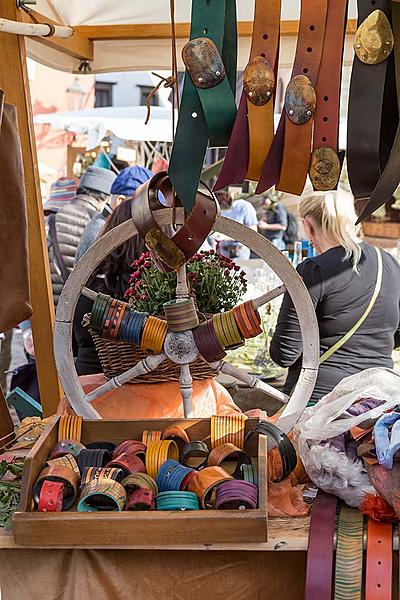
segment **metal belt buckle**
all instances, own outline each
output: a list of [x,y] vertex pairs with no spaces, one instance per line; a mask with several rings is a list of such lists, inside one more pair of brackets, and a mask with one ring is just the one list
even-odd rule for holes
[[313,150],[311,157],[310,167],[309,172],[310,178],[314,188],[319,191],[327,191],[335,189],[339,180],[341,169],[341,164],[338,156],[335,150],[329,147],[321,147]]
[[375,10],[364,20],[357,30],[354,43],[354,50],[359,60],[365,64],[372,65],[378,64],[386,60],[392,51],[394,46],[394,39],[390,23],[384,12],[380,10]]
[[243,90],[248,100],[253,104],[257,106],[265,105],[272,98],[275,85],[275,76],[272,68],[268,61],[262,56],[255,56],[246,66],[243,76]]
[[216,44],[211,39],[204,37],[200,37],[190,41],[183,47],[182,54],[183,61],[195,87],[199,88],[208,89],[217,85],[225,78],[225,70],[223,62]]
[[178,269],[186,262],[186,258],[182,250],[160,229],[154,228],[146,233],[145,240],[146,246],[152,251],[157,258],[163,262],[170,268],[174,270]]
[[285,108],[289,118],[294,124],[300,125],[309,121],[314,114],[316,106],[316,93],[313,85],[309,78],[303,75],[297,75],[289,83],[286,90],[285,99]]

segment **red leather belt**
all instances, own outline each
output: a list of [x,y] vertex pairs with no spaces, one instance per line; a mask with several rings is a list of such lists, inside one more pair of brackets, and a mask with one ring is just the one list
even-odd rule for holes
[[317,103],[314,119],[313,150],[311,157],[309,175],[315,190],[324,191],[336,189],[340,175],[342,161],[338,155],[338,143],[340,108],[340,95],[343,53],[347,18],[347,12],[348,0],[331,0],[328,5],[328,10],[325,33],[325,38],[321,62],[318,74],[316,89]]
[[337,501],[336,497],[319,490],[312,507],[309,535],[305,592],[304,600],[331,600],[333,584],[333,539],[335,527],[335,520]]
[[328,4],[327,0],[302,0],[299,33],[293,70],[291,80],[286,90],[285,107],[269,154],[264,164],[262,174],[255,193],[259,194],[277,184],[278,189],[298,195],[302,193],[308,170],[311,147],[313,116],[316,104],[315,87],[322,55]]
[[393,544],[392,539],[392,523],[379,522],[369,519],[368,522],[368,530],[366,558],[365,600],[391,600],[392,596],[392,548]]

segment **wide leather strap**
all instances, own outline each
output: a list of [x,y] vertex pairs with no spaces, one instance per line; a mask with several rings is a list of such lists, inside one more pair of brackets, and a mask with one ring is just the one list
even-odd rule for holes
[[[197,188],[208,142],[212,145],[227,146],[236,115],[235,93],[236,89],[236,59],[237,51],[236,6],[235,0],[192,0],[190,41],[207,38],[214,43],[224,66],[225,75],[220,82],[210,87],[196,87],[194,83],[196,69],[186,70],[177,128],[169,168],[169,174],[180,201],[187,211],[191,212],[195,202]],[[197,75],[197,84],[203,83],[204,75]],[[220,65],[214,72],[221,76]],[[211,64],[204,64],[206,68],[213,69]]]
[[335,521],[337,501],[336,497],[319,490],[312,507],[309,535],[305,591],[304,600],[331,600],[333,584],[333,540],[335,528]]
[[338,144],[340,109],[340,96],[342,69],[342,64],[347,16],[348,0],[330,0],[328,4],[328,11],[325,32],[325,38],[321,61],[316,86],[317,104],[314,116],[313,151],[311,157],[309,175],[315,190],[324,191],[336,189],[339,180],[341,168],[341,160],[338,155]]
[[[358,222],[362,221],[379,208],[385,203],[390,200],[400,181],[400,123],[397,128],[395,139],[390,154],[389,158],[382,174],[368,202],[361,213]],[[392,0],[392,25],[394,37],[394,56],[398,107],[400,113],[400,5],[396,0]]]
[[363,516],[361,512],[345,505],[341,506],[338,523],[336,554],[334,600],[361,600],[362,596],[363,552]]
[[[368,199],[380,178],[381,170],[386,164],[393,141],[396,129],[393,123],[393,108],[392,103],[396,98],[394,87],[394,74],[393,61],[389,51],[386,58],[375,64],[369,64],[361,60],[355,54],[350,82],[347,136],[347,166],[350,186],[356,200]],[[359,28],[370,14],[380,9],[390,20],[390,13],[391,5],[390,0],[377,0],[373,3],[362,0],[358,0],[358,22]]]
[[[311,149],[311,140],[313,119],[311,114],[306,122],[300,125],[291,122],[286,110],[283,110],[273,143],[267,158],[264,163],[262,173],[256,191],[259,195],[279,182],[279,189],[286,191],[302,192],[308,169]],[[302,0],[299,31],[295,58],[290,85],[295,77],[300,75],[309,79],[312,85],[316,83],[322,52],[327,12],[327,0]]]
[[379,522],[369,519],[367,537],[366,564],[365,600],[392,600],[392,548],[393,544],[392,537],[392,523]]
[[[263,164],[273,141],[274,131],[274,110],[276,85],[272,90],[265,90],[264,94],[270,93],[270,97],[264,97],[264,104],[256,104],[250,100],[243,89],[228,148],[221,171],[214,189],[220,189],[231,183],[242,183],[245,178],[257,181],[260,177]],[[265,82],[268,66],[274,74],[275,81],[277,72],[279,47],[281,0],[271,0],[267,3],[263,0],[255,0],[255,6],[253,32],[249,63],[244,74],[244,86],[249,78],[256,88],[262,77]]]

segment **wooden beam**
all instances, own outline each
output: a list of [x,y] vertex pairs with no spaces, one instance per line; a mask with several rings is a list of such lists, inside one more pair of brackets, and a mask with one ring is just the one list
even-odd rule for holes
[[[30,283],[33,312],[32,323],[39,384],[44,416],[48,416],[55,412],[61,392],[55,365],[53,349],[53,333],[54,309],[44,222],[33,121],[26,62],[26,50],[24,36],[2,33],[0,37],[0,87],[5,91],[6,100],[17,107],[18,120],[24,167],[28,222]],[[3,0],[0,4],[0,17],[18,21],[17,11],[15,0]]]
[[[135,24],[113,25],[99,25],[77,26],[74,28],[77,33],[91,40],[114,40],[169,39],[171,36],[171,25],[168,23],[162,23],[156,24]],[[298,20],[287,20],[281,22],[281,36],[295,36],[298,32]],[[252,37],[253,21],[242,21],[238,23],[238,33],[239,37]],[[187,39],[189,36],[190,23],[176,23],[176,38]],[[356,20],[348,20],[347,33],[350,34],[354,33],[356,29]]]
[[[92,61],[94,57],[94,53],[93,42],[75,29],[74,27],[74,33],[70,38],[48,37],[35,37],[31,38],[51,48],[59,51],[80,60],[85,60]],[[60,24],[32,10],[32,16],[40,23],[44,23],[56,26]],[[16,20],[27,23],[32,23],[32,21],[27,13],[22,10],[18,10]]]

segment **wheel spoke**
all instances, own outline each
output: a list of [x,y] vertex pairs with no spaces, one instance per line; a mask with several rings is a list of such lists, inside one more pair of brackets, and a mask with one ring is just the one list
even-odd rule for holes
[[193,392],[192,381],[189,364],[181,365],[180,374],[180,388],[183,401],[184,415],[185,418],[192,418],[193,416],[192,396]]
[[113,378],[98,388],[89,393],[85,398],[87,402],[91,402],[96,398],[119,387],[137,377],[148,373],[155,370],[166,358],[165,352],[158,355],[150,355],[140,361],[133,367],[120,375]]
[[286,292],[286,285],[282,285],[272,290],[267,292],[258,298],[254,300],[253,301],[254,308],[257,309],[271,301]]
[[287,403],[289,399],[287,395],[260,380],[256,375],[252,375],[225,362],[221,361],[216,363],[210,363],[210,366],[214,369],[218,369],[225,374],[236,378],[246,384],[253,389],[257,389],[269,395],[283,404]]

